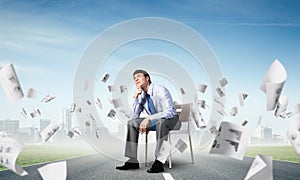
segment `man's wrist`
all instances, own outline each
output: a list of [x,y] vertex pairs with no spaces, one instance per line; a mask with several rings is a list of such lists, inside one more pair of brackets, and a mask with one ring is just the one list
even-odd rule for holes
[[147,116],[146,118],[150,123],[151,119],[150,121],[150,116]]

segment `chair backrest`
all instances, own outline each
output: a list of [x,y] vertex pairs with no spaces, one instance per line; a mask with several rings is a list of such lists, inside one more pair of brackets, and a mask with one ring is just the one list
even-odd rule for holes
[[179,120],[182,122],[186,122],[190,121],[191,110],[192,104],[193,103],[189,103],[187,104],[176,104],[175,107],[179,115]]

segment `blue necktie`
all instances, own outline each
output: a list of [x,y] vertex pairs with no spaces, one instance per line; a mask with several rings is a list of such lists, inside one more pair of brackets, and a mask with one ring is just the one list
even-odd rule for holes
[[[151,114],[155,114],[156,112],[153,102],[149,94],[146,94],[146,96],[148,103],[148,108]],[[152,125],[152,130],[155,130],[156,128],[156,120],[153,120],[151,121]]]

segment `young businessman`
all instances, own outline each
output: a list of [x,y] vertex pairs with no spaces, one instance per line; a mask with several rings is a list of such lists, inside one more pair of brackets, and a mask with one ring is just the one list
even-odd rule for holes
[[[120,170],[139,169],[139,163],[137,159],[137,153],[138,141],[139,133],[146,133],[151,130],[156,130],[156,144],[155,157],[157,158],[161,146],[163,141],[168,139],[168,135],[169,131],[175,129],[179,129],[181,125],[176,112],[171,95],[167,88],[159,85],[155,85],[151,83],[150,75],[146,71],[142,70],[136,70],[133,74],[133,78],[136,86],[136,90],[133,96],[134,101],[132,106],[132,110],[133,114],[132,120],[128,121],[127,130],[127,136],[125,152],[125,156],[129,158],[127,162],[122,166],[115,167]],[[164,171],[163,165],[164,163],[156,159],[154,163],[151,168],[146,171],[149,173],[158,173]],[[139,118],[140,114],[144,109],[148,115],[146,118]]]

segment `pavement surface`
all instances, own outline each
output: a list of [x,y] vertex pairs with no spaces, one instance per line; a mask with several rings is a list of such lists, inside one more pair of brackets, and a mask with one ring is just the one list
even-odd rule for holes
[[[175,180],[187,179],[216,180],[220,179],[225,180],[235,180],[233,179],[241,180],[245,177],[254,159],[252,158],[245,157],[242,161],[219,155],[213,155],[201,152],[195,153],[195,163],[192,165],[189,153],[180,154],[179,152],[172,155],[172,169],[169,169],[167,162],[165,165],[165,173],[170,173]],[[146,173],[147,167],[143,164],[140,165],[140,169],[125,171],[116,170],[115,167],[124,163],[109,159],[101,154],[92,155],[76,158],[67,159],[67,179],[93,180],[110,179],[136,179],[140,180],[144,179],[159,180],[164,179],[163,173],[153,174]],[[274,179],[300,179],[300,163],[294,163],[278,161],[273,160],[273,175]],[[0,171],[0,179],[11,180],[37,180],[42,179],[37,169],[42,166],[49,163],[44,164],[42,164],[25,167],[23,168],[28,172],[27,176],[22,177],[9,170]]]

